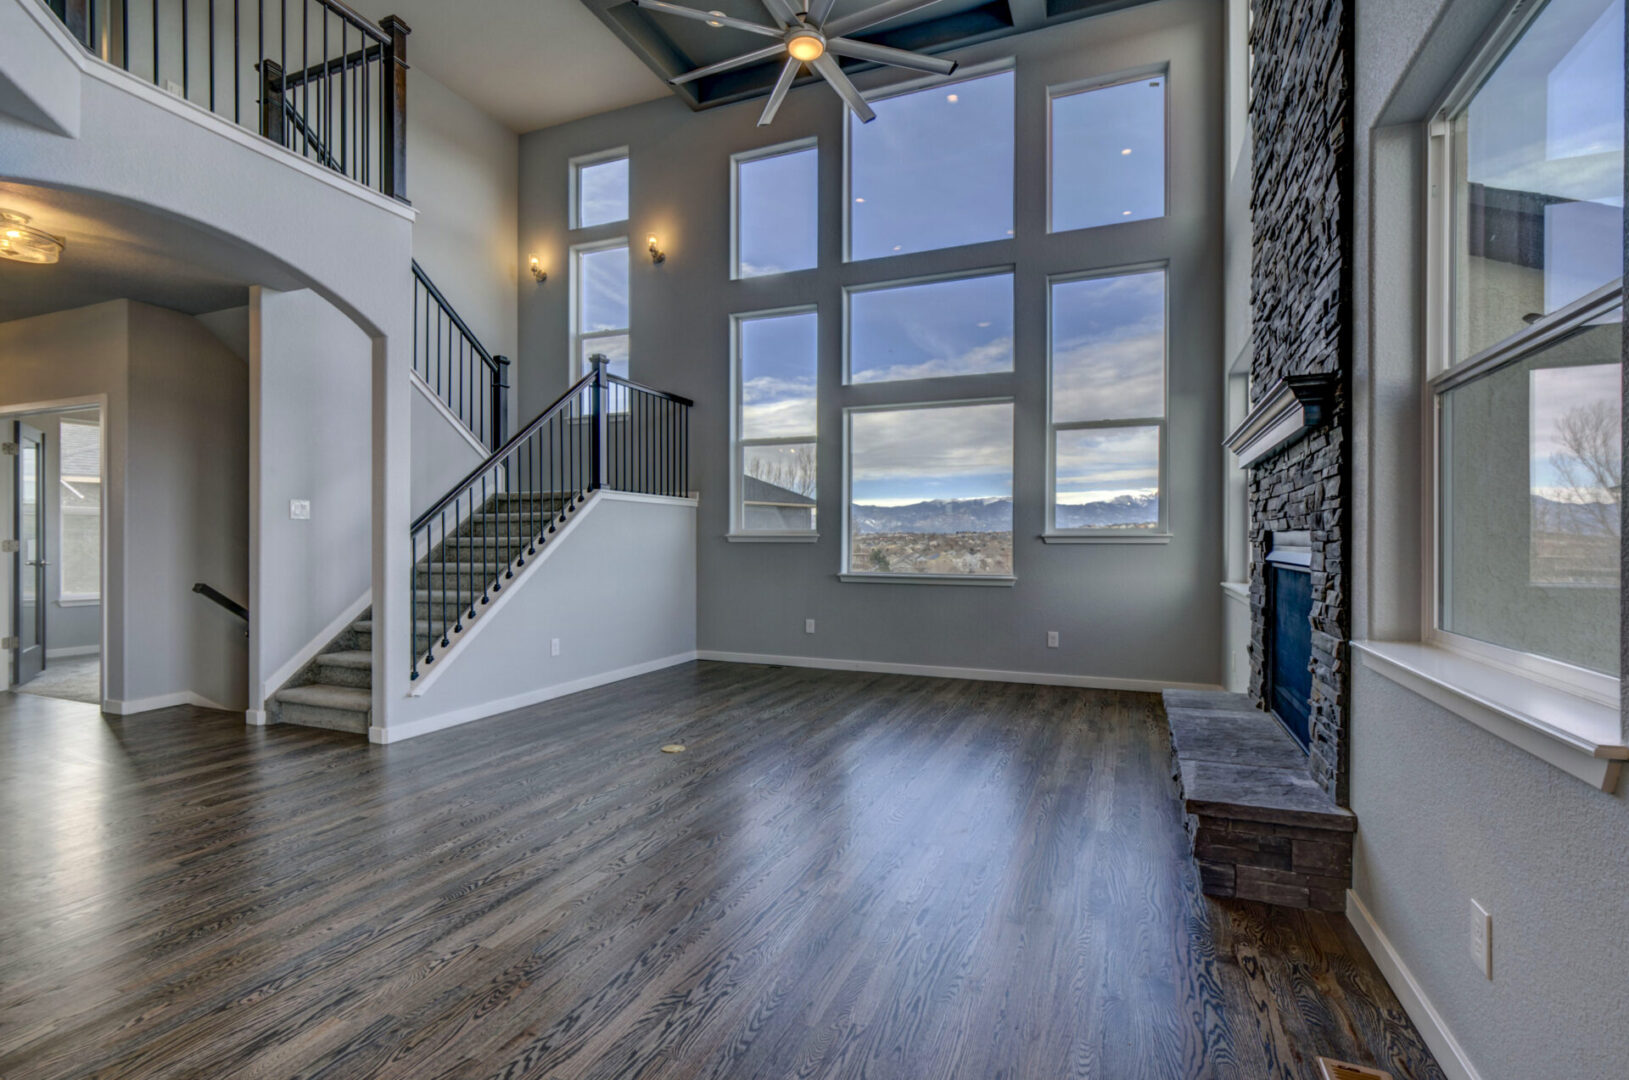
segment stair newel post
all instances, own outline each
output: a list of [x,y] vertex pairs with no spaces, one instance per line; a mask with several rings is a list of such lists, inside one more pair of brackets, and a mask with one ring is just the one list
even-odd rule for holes
[[285,136],[284,73],[279,63],[263,57],[260,63],[261,81],[260,92],[261,114],[261,135],[280,145],[287,145]]
[[594,444],[592,458],[592,490],[601,490],[607,477],[606,461],[605,456],[608,437],[608,412],[606,398],[608,358],[595,353],[590,359],[593,366],[592,403],[594,418]]
[[495,451],[507,441],[507,411],[509,358],[496,354],[493,358],[496,366],[492,377],[490,411],[491,449]]
[[407,128],[406,38],[411,30],[398,16],[390,15],[381,20],[380,26],[391,38],[384,60],[385,66],[382,76],[381,119],[380,188],[384,194],[407,202],[406,172]]

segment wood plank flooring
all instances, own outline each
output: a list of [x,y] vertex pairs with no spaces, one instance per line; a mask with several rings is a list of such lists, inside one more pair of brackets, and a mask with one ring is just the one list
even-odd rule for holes
[[315,729],[245,729],[239,717],[185,708],[118,721],[80,704],[0,693],[0,1075],[10,1080],[98,1077],[550,1078],[1024,1078],[1311,1078],[1320,1053],[1426,1080],[1442,1075],[1343,918],[1204,899],[1197,887],[1169,778],[1164,724],[1154,695],[702,663],[689,665],[386,748]]

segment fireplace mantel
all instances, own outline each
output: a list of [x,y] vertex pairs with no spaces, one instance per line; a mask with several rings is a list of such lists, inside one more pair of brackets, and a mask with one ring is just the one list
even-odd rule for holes
[[1241,467],[1251,467],[1304,436],[1306,432],[1326,422],[1329,417],[1329,407],[1333,399],[1337,375],[1290,375],[1277,383],[1224,441],[1224,446],[1238,457]]

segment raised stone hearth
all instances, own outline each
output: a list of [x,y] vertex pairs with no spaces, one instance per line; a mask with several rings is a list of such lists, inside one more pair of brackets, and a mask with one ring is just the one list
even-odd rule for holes
[[1166,691],[1164,695],[1178,782],[1203,890],[1207,895],[1255,900],[1292,907],[1342,911],[1350,878],[1355,818],[1308,775],[1306,754],[1274,718],[1258,710],[1247,695],[1197,691]]

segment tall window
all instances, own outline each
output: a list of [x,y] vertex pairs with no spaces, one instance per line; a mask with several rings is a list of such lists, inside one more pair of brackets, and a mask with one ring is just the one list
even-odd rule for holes
[[1092,88],[1054,90],[1050,105],[1050,229],[1055,232],[1161,217],[1165,212],[1165,77],[1163,73]]
[[849,409],[847,414],[848,502],[846,569],[850,576],[900,575],[923,578],[939,577],[1006,582],[1013,576],[1012,489],[1013,404],[1009,401],[978,402]]
[[847,349],[849,383],[886,382],[957,375],[1005,372],[1013,370],[1013,274],[1009,271],[912,283],[869,286],[848,291]]
[[864,125],[848,115],[849,258],[861,260],[1003,239],[1013,236],[1014,74],[1006,71],[872,101],[878,120]]
[[98,600],[100,596],[101,546],[100,542],[101,466],[100,426],[98,421],[64,417],[60,424],[59,448],[60,562],[60,597],[65,602]]
[[604,243],[578,246],[572,251],[573,327],[573,360],[575,377],[586,375],[591,357],[601,355],[610,361],[610,371],[625,378],[629,375],[630,338],[629,333],[629,248],[626,237]]
[[814,268],[818,262],[818,152],[813,139],[734,156],[735,230],[734,274],[738,279]]
[[1165,533],[1167,518],[1162,484],[1166,426],[1166,274],[1163,268],[1054,279],[1050,284],[1050,433],[1051,440],[1050,531],[1060,534],[1130,536]]
[[1621,451],[1624,0],[1550,0],[1500,37],[1504,50],[1471,69],[1481,75],[1451,96],[1432,132],[1439,245],[1433,271],[1437,298],[1433,332],[1438,429],[1436,635],[1443,642],[1543,670],[1583,690],[1615,694],[1619,657]]
[[629,160],[625,150],[615,150],[575,159],[571,162],[572,228],[585,228],[624,221],[629,218]]
[[817,475],[817,313],[811,309],[735,317],[735,503],[732,513],[735,534],[813,535],[816,527]]

